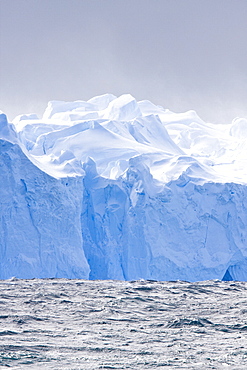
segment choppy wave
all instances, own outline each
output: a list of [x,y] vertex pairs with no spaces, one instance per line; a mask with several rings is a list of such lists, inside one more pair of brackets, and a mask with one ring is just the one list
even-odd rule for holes
[[211,281],[192,283],[180,281],[172,282],[138,281],[127,282],[119,281],[94,281],[55,279],[45,279],[21,280],[13,279],[0,282],[0,367],[10,367],[14,369],[150,369],[166,367],[182,369],[247,369],[247,282],[233,282]]

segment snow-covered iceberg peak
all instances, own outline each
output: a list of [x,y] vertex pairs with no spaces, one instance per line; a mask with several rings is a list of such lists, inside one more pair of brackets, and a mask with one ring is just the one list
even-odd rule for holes
[[199,280],[215,278],[247,280],[247,227],[247,165],[247,120],[238,118],[228,125],[216,125],[205,123],[193,110],[177,114],[145,100],[137,102],[129,93],[118,97],[107,94],[85,101],[66,102],[56,101],[49,102],[41,120],[34,113],[17,116],[10,124],[4,114],[0,114],[0,166],[1,170],[0,197],[0,279],[15,275],[19,277],[78,277],[96,279],[170,279]]
[[137,102],[131,95],[127,94],[117,97],[111,94],[107,94],[85,101],[66,102],[58,101],[49,102],[42,119],[33,114],[17,116],[7,131],[5,127],[6,139],[16,137],[21,148],[31,161],[43,171],[56,178],[61,178],[69,176],[81,176],[83,165],[89,156],[95,161],[98,174],[107,178],[116,179],[124,173],[129,166],[129,160],[140,155],[154,178],[164,183],[177,179],[181,174],[186,172],[188,176],[201,181],[235,182],[245,184],[247,180],[247,167],[245,162],[247,146],[246,131],[247,123],[246,119],[235,119],[230,125],[213,125],[202,121],[194,111],[177,114],[147,101]]

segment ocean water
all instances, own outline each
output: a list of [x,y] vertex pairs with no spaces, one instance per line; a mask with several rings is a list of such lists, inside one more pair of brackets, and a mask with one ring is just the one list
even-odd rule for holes
[[167,368],[176,369],[247,369],[247,282],[209,281],[193,283],[178,281],[173,282],[139,281],[126,282],[120,281],[95,281],[56,279],[41,279],[25,280],[11,279],[0,282],[0,368],[25,369],[153,369]]

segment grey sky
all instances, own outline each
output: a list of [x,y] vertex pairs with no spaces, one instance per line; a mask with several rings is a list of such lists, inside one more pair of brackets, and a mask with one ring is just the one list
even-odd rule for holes
[[206,121],[219,122],[229,122],[236,116],[247,117],[247,0],[0,0],[0,47],[0,107],[11,119],[17,114],[35,112],[41,115],[49,100],[86,100],[96,95],[108,92],[115,94],[130,93],[139,100],[146,99],[177,112],[193,109]]

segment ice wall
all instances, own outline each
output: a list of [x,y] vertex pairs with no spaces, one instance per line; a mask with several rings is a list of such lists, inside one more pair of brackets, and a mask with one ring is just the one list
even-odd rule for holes
[[226,279],[247,280],[247,266],[246,227],[247,223],[246,152],[247,120],[235,119],[230,125],[213,125],[204,123],[193,111],[177,114],[156,106],[147,101],[138,102],[128,94],[117,98],[109,94],[91,99],[87,102],[79,101],[71,103],[59,102],[50,102],[41,120],[35,115],[21,115],[9,124],[4,114],[0,115],[0,221],[0,279],[15,276],[22,278],[43,277],[57,277],[103,279],[130,279],[185,280]]
[[81,178],[70,178],[58,180],[51,177],[34,166],[17,145],[0,139],[0,278],[5,279],[14,276],[21,278],[48,277],[89,278],[89,267],[85,257],[82,245],[82,235],[80,217],[82,206],[81,197],[83,186]]
[[[247,280],[246,262],[247,188],[242,185],[230,183],[225,184],[213,183],[195,184],[182,178],[167,184],[163,191],[154,196],[147,193],[137,168],[130,168],[135,174],[135,181],[130,184],[125,178],[113,183],[108,183],[106,187],[99,186],[102,178],[98,178],[92,187],[86,176],[84,180],[85,184],[84,205],[82,216],[82,226],[84,238],[84,249],[91,268],[90,277],[94,279],[136,279],[140,278],[162,280],[187,280],[192,281],[210,279],[226,279]],[[133,191],[135,196],[134,203],[131,198]]]

